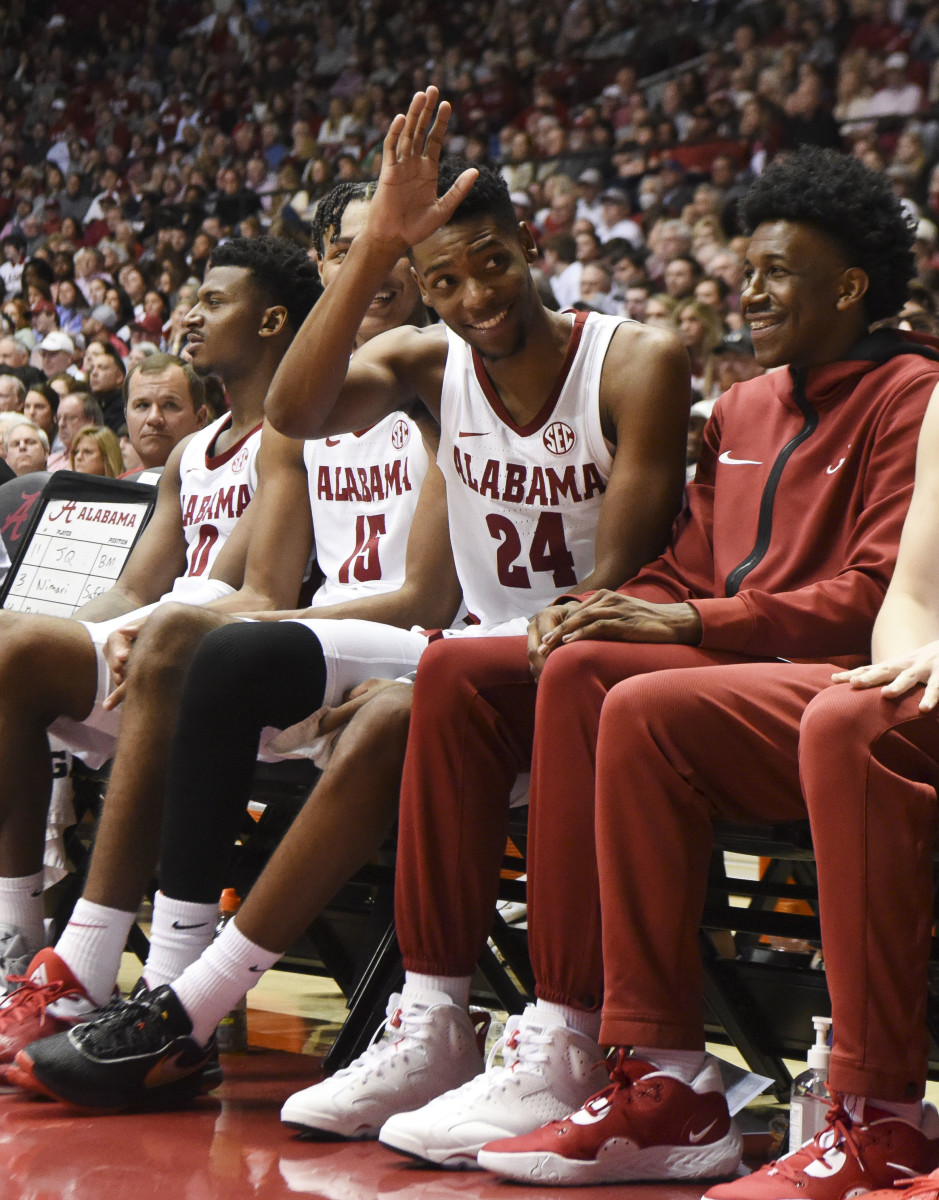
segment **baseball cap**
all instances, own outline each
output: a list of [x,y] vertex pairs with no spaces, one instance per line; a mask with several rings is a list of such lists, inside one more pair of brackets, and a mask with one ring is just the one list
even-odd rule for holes
[[600,186],[603,181],[602,176],[600,171],[594,168],[587,168],[578,175],[578,182],[593,186]]
[[47,334],[39,346],[40,351],[45,351],[56,352],[67,351],[73,354],[75,348],[72,339],[64,331],[54,330]]
[[138,330],[145,332],[154,337],[161,337],[163,328],[162,323],[158,315],[154,313],[144,315],[140,318],[132,323],[132,328]]
[[623,189],[617,188],[608,188],[601,193],[599,198],[601,203],[605,202],[609,202],[621,204],[629,204],[627,193]]
[[117,326],[117,315],[109,305],[105,304],[97,305],[91,312],[90,316],[111,331],[115,330]]

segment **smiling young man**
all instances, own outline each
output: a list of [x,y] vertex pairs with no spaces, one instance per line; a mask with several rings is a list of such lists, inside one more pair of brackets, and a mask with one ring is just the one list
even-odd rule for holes
[[[519,1137],[480,1156],[480,1162],[537,1181],[707,1175],[736,1169],[740,1150],[715,1067],[703,1055],[697,934],[712,812],[777,821],[804,811],[797,788],[778,797],[753,784],[762,767],[760,754],[728,756],[723,741],[681,710],[712,693],[727,671],[741,670],[750,687],[730,678],[723,703],[746,716],[790,656],[820,661],[863,656],[892,567],[912,481],[917,429],[939,371],[937,343],[868,328],[900,307],[912,269],[911,234],[887,183],[852,159],[806,151],[771,168],[754,185],[743,212],[754,233],[744,306],[762,366],[785,368],[732,388],[715,406],[698,472],[666,553],[615,591],[552,606],[533,620],[528,639],[436,642],[424,654],[416,683],[400,808],[396,924],[407,972],[403,996],[390,1007],[393,1036],[284,1109],[297,1125],[350,1137],[379,1136],[386,1144],[442,1165],[466,1166],[491,1139]],[[458,1057],[449,1031],[465,1029],[470,977],[492,922],[511,785],[532,765],[529,853],[529,942],[539,1001],[508,1029],[503,1063],[457,1088],[457,1060],[469,1076],[483,1067],[465,1036]],[[693,776],[680,798],[704,813],[661,825],[645,748],[619,753],[634,729],[644,730],[653,683],[662,691],[658,737],[683,737],[732,788],[733,804],[722,804],[717,784],[700,795]],[[562,1119],[601,1087],[599,1038],[644,1048],[618,1075],[609,1106],[599,1101],[562,1133],[533,1134],[549,1116]],[[607,741],[596,742],[600,713],[609,689],[633,676],[637,693]],[[594,799],[597,791],[642,837],[608,823],[594,835]],[[538,1175],[545,1138],[561,1163]],[[607,883],[601,939],[598,857]],[[564,1165],[564,1145],[575,1146],[573,1163]],[[605,969],[607,1008],[599,1028]],[[599,770],[615,754],[616,770]]]
[[[701,1179],[736,1172],[741,1142],[723,1101],[719,1073],[704,1051],[698,927],[704,900],[715,818],[774,822],[806,817],[796,746],[805,706],[831,679],[834,664],[866,661],[873,621],[893,571],[903,519],[912,491],[916,438],[939,374],[935,342],[868,326],[900,310],[912,270],[912,233],[886,181],[847,156],[805,150],[768,168],[742,201],[742,216],[752,232],[742,306],[761,365],[787,368],[735,386],[717,402],[687,512],[666,555],[620,589],[544,614],[540,775],[530,856],[530,937],[551,962],[574,962],[586,940],[557,907],[570,900],[568,841],[577,812],[586,812],[596,839],[602,942],[590,988],[605,982],[599,1041],[618,1048],[610,1088],[573,1115],[526,1135],[495,1140],[479,1152],[479,1165],[530,1183],[584,1184],[666,1178]],[[939,1160],[939,1119],[921,1100],[923,1071],[883,1025],[908,980],[877,973],[879,952],[864,926],[871,910],[856,888],[845,911],[843,883],[864,871],[868,817],[839,800],[837,738],[814,733],[816,775],[823,755],[828,771],[825,795],[809,777],[816,802],[844,815],[831,821],[818,865],[824,917],[851,933],[830,942],[823,930],[836,1040],[829,1082],[835,1096],[829,1129],[818,1141],[756,1174],[712,1189],[713,1200],[833,1200],[932,1169]],[[884,827],[877,852],[902,862],[907,852]],[[539,995],[562,999],[538,965]],[[566,717],[565,764],[551,749]]]

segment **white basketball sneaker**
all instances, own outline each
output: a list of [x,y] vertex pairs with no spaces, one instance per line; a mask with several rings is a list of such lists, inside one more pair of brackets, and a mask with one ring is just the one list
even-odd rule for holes
[[[446,1167],[461,1169],[476,1168],[476,1154],[489,1140],[531,1132],[547,1122],[567,1116],[609,1081],[597,1042],[568,1028],[561,1019],[530,1005],[522,1016],[509,1017],[503,1038],[490,1053],[486,1072],[453,1091],[441,1095],[416,1111],[399,1111],[380,1128],[379,1141],[395,1150]],[[500,1047],[503,1053],[503,1066],[492,1065]]]
[[387,1016],[368,1049],[351,1064],[320,1083],[290,1096],[281,1110],[281,1121],[302,1131],[353,1139],[373,1139],[391,1114],[421,1107],[434,1097],[469,1080],[483,1069],[483,1050],[490,1019],[486,1012],[467,1013],[443,994],[431,991],[413,994],[405,1007],[399,994],[392,995],[387,1006]]

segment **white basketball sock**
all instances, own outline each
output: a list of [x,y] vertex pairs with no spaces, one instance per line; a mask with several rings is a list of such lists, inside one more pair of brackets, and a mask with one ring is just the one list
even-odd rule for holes
[[264,949],[251,941],[237,929],[237,917],[228,923],[220,935],[204,952],[171,986],[193,1022],[193,1038],[201,1045],[207,1044],[219,1022],[259,980],[261,976],[280,959],[281,955]]
[[20,934],[28,946],[38,952],[45,944],[43,895],[44,873],[41,871],[35,874],[22,877],[0,877],[0,926],[13,929]]
[[471,976],[459,977],[433,976],[407,971],[402,992],[402,1000],[406,1001],[412,996],[420,992],[434,991],[448,996],[455,1005],[464,1009],[468,1009]]
[[76,904],[71,917],[56,946],[55,950],[84,988],[93,1003],[100,1006],[108,1001],[111,997],[120,967],[121,957],[135,914],[111,908],[80,898]]
[[553,1003],[538,999],[536,1003],[536,1010],[562,1019],[568,1028],[594,1040],[598,1040],[601,1020],[601,1015],[599,1011],[590,1011]]
[[666,1073],[679,1078],[684,1082],[690,1084],[701,1070],[707,1057],[704,1051],[696,1051],[633,1046],[633,1057],[648,1062]]
[[158,890],[154,899],[150,939],[150,950],[143,971],[145,984],[150,989],[175,981],[189,965],[196,961],[212,940],[218,917],[218,903],[197,903],[173,899]]

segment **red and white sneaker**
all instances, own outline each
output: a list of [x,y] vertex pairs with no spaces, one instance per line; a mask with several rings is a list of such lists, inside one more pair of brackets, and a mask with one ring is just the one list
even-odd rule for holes
[[591,1097],[583,1108],[565,1120],[552,1122],[531,1134],[488,1143],[478,1154],[478,1165],[511,1179],[550,1186],[581,1185],[649,1180],[714,1178],[734,1172],[741,1159],[742,1137],[729,1115],[718,1065],[709,1057],[691,1085],[623,1052],[611,1072],[611,1085]]
[[842,1106],[840,1097],[835,1097],[825,1129],[799,1149],[747,1176],[711,1188],[705,1195],[710,1200],[839,1200],[885,1189],[896,1198],[895,1181],[921,1176],[939,1167],[939,1117],[932,1105],[924,1105],[922,1127],[868,1106],[860,1118],[852,1118]]
[[45,948],[34,957],[24,975],[13,977],[12,982],[18,985],[0,1002],[0,1074],[4,1074],[18,1053],[32,1042],[58,1033],[84,1021],[96,1011],[96,1007],[64,961],[51,948]]

